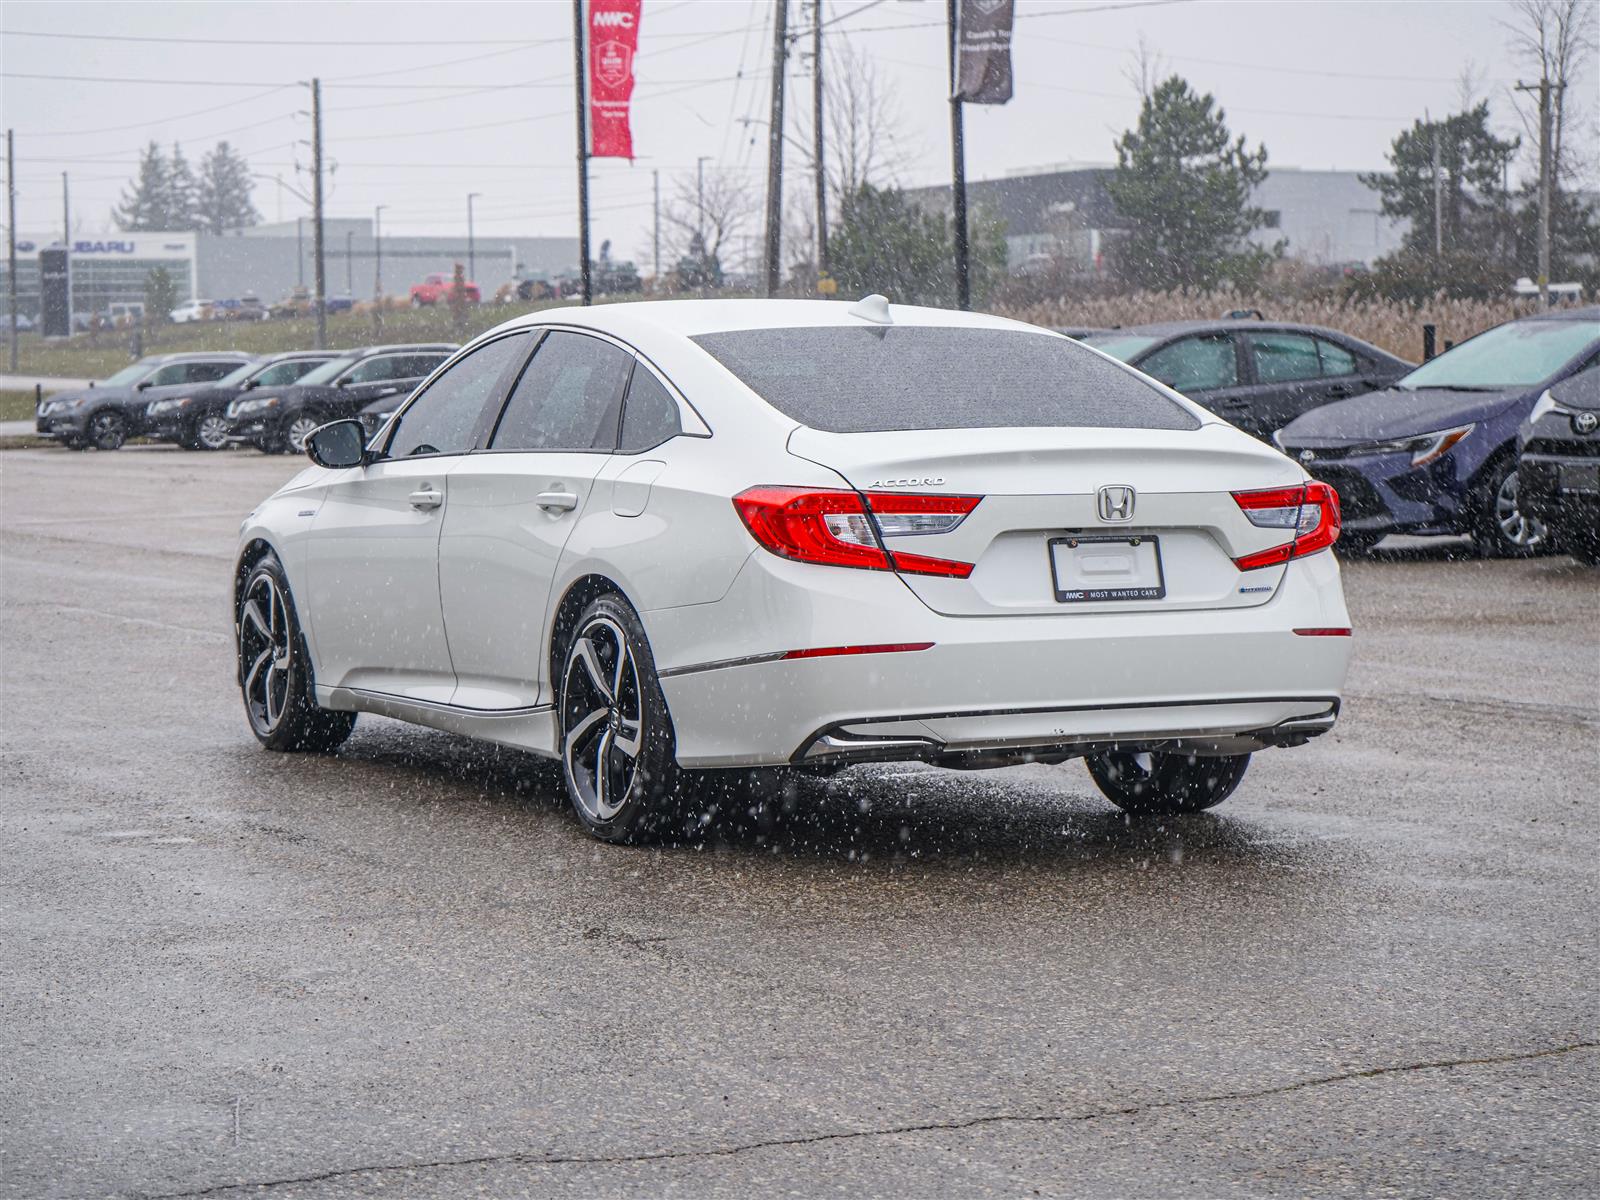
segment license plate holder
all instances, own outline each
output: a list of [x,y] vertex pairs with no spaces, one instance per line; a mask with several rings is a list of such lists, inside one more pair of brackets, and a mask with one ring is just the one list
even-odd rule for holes
[[1558,485],[1561,492],[1588,493],[1600,492],[1600,464],[1572,463],[1559,463]]
[[1070,535],[1050,539],[1048,545],[1055,599],[1061,603],[1160,600],[1167,595],[1158,537],[1149,535]]

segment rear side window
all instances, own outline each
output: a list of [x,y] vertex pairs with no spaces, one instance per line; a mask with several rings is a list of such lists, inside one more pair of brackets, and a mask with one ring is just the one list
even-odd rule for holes
[[1324,339],[1317,339],[1317,344],[1321,359],[1322,375],[1326,377],[1335,377],[1356,374],[1360,368],[1355,355],[1348,350]]
[[1176,390],[1187,393],[1237,385],[1238,377],[1235,348],[1231,337],[1226,334],[1185,338],[1158,350],[1139,364],[1139,369]]
[[636,453],[653,448],[682,432],[677,403],[661,382],[642,364],[637,364],[634,369],[625,400],[619,449],[624,453]]
[[489,446],[496,450],[612,450],[616,444],[619,411],[633,356],[610,343],[580,334],[558,331],[547,334],[517,383]]
[[530,339],[527,334],[516,334],[491,341],[461,359],[431,383],[401,414],[389,443],[388,457],[397,458],[426,454],[460,454],[471,448],[485,407],[501,398],[507,377],[526,352]]
[[201,362],[188,364],[185,382],[197,383],[217,381],[237,370],[241,364],[236,361],[226,361],[224,362]]
[[350,384],[361,384],[407,377],[401,371],[402,364],[405,360],[402,356],[392,355],[379,355],[360,361],[349,373],[347,379]]
[[1185,409],[1127,371],[1067,338],[1009,330],[950,327],[826,327],[730,331],[701,335],[692,339],[777,410],[813,429],[841,433],[928,429],[1043,427],[1059,426],[1194,429],[1201,423]]
[[1310,336],[1285,333],[1250,334],[1249,340],[1254,360],[1257,379],[1260,383],[1291,382],[1318,378],[1322,373],[1316,342]]

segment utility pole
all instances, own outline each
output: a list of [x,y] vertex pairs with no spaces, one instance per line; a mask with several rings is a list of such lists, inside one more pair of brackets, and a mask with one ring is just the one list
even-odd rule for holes
[[702,246],[702,255],[704,255],[705,231],[705,212],[703,196],[703,165],[705,161],[710,161],[712,156],[698,156],[696,160],[696,231]]
[[583,0],[573,0],[574,55],[576,99],[579,240],[581,290],[581,303],[588,306],[592,301],[592,283],[589,247],[587,116],[586,62]]
[[320,98],[320,80],[315,78],[311,81],[313,130],[313,215],[314,271],[316,322],[316,349],[326,349],[326,292],[324,224],[323,158],[322,124]]
[[959,86],[958,0],[947,1],[952,148],[952,205],[957,309],[966,310],[970,308],[970,289],[967,202],[964,157],[963,108]]
[[481,193],[469,193],[467,197],[468,253],[468,282],[476,282],[475,261],[475,247],[473,203],[475,199],[480,197]]
[[353,230],[347,229],[346,234],[347,285],[347,292],[353,299]]
[[381,304],[383,293],[381,275],[381,213],[388,205],[376,205],[374,212],[374,296],[375,302]]
[[1541,78],[1537,85],[1516,84],[1516,90],[1527,92],[1537,91],[1539,96],[1539,215],[1537,255],[1538,286],[1541,307],[1547,307],[1549,300],[1550,264],[1550,229],[1553,188],[1553,119],[1552,90],[1564,90],[1566,83],[1552,84],[1547,76]]
[[303,217],[297,215],[296,222],[297,231],[296,235],[297,257],[297,288],[304,289],[304,283]]
[[661,270],[660,253],[660,202],[659,169],[652,169],[653,183],[653,277],[655,281],[655,288],[659,291]]
[[62,171],[63,236],[62,243],[65,254],[66,272],[66,292],[69,336],[73,326],[72,280],[71,267],[71,228],[68,172]]
[[9,128],[6,135],[8,230],[8,289],[9,311],[9,371],[14,374],[18,371],[17,255],[16,244],[14,134]]
[[819,279],[828,273],[826,185],[824,145],[824,81],[822,27],[822,0],[813,0],[813,104],[816,224],[816,265]]
[[764,296],[771,297],[777,292],[781,279],[780,257],[784,115],[785,60],[787,49],[787,0],[775,0],[772,91],[769,127],[769,151],[766,208],[764,262]]

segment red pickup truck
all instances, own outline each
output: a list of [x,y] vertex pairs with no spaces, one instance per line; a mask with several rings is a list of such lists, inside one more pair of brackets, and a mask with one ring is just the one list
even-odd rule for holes
[[[453,282],[452,278],[443,274],[430,274],[425,277],[424,281],[410,287],[410,300],[413,307],[422,307],[448,301]],[[481,298],[478,284],[471,282],[465,282],[463,286],[469,303],[478,304]]]

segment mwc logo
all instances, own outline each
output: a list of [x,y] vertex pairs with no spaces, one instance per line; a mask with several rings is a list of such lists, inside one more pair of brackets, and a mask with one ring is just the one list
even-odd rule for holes
[[592,14],[592,25],[597,28],[610,28],[633,29],[635,20],[633,13],[624,11],[603,11]]

